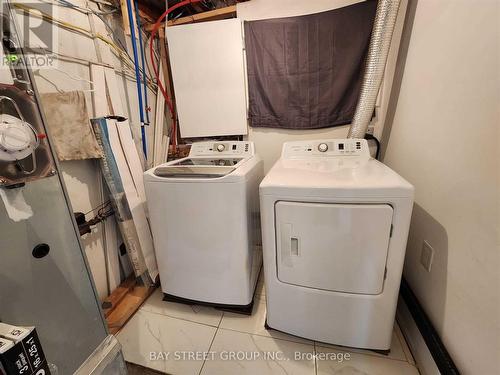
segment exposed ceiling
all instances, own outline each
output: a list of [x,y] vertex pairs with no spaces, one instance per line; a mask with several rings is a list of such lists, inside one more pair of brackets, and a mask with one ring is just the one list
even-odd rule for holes
[[[194,4],[190,4],[176,10],[168,15],[168,20],[176,20],[185,17],[190,17],[194,15],[209,11],[212,11],[232,6],[241,1],[235,0],[205,0]],[[149,22],[154,23],[162,14],[166,9],[166,2],[158,0],[139,0],[138,2],[141,15],[144,18]],[[168,0],[168,6],[170,7],[178,3],[183,0]]]

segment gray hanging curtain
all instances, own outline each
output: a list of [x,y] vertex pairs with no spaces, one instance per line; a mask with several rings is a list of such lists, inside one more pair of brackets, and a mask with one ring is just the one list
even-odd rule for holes
[[376,9],[377,1],[366,1],[330,11],[303,16],[245,22],[245,41],[247,58],[249,97],[249,118],[251,126],[294,129],[309,129],[330,127],[350,123],[354,114],[361,87],[365,59],[369,44]]

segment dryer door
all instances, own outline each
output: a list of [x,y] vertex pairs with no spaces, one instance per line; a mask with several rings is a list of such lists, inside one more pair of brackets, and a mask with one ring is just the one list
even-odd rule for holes
[[393,212],[392,207],[386,204],[339,204],[291,202],[281,201],[275,204],[278,279],[285,283],[325,290],[351,293],[376,295],[382,293]]

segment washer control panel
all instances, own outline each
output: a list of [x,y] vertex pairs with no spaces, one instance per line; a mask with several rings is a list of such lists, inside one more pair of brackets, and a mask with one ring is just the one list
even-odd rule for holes
[[253,142],[243,141],[221,141],[219,142],[201,142],[193,143],[190,150],[189,156],[204,156],[225,155],[229,155],[250,156],[254,155],[254,147]]
[[324,152],[328,151],[328,147],[329,148],[327,143],[320,143],[318,146],[318,151],[323,152]]
[[354,156],[370,158],[370,155],[367,141],[364,139],[332,139],[328,140],[301,141],[293,142],[287,142],[283,145],[282,156],[287,159],[293,158],[312,157],[327,157],[350,156]]

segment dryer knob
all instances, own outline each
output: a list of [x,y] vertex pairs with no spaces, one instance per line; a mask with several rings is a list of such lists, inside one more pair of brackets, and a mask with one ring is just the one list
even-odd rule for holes
[[318,150],[321,152],[326,152],[328,149],[328,145],[325,143],[320,143],[318,146]]
[[224,151],[225,147],[223,144],[218,144],[217,147],[217,151],[221,152]]

